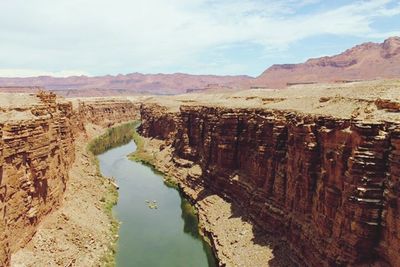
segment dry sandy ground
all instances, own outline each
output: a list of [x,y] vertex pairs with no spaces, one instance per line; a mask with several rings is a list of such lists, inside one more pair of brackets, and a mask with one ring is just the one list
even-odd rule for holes
[[39,100],[35,95],[31,95],[22,93],[0,93],[0,123],[8,121],[18,121],[26,119],[32,119],[36,117],[31,113],[32,106],[39,105],[41,104]]
[[[103,209],[103,202],[99,201],[107,194],[110,185],[105,179],[97,175],[97,171],[96,166],[92,164],[93,160],[92,156],[86,152],[87,139],[80,135],[76,142],[76,160],[70,172],[70,178],[68,182],[63,202],[58,210],[55,211],[44,219],[39,226],[36,233],[27,246],[12,255],[11,266],[30,266],[34,267],[41,266],[80,266],[84,267],[93,266],[99,266],[105,254],[109,252],[109,247],[115,239],[111,230],[111,221]],[[101,129],[92,125],[87,125],[88,136],[92,137],[102,132]]]
[[[263,266],[276,267],[292,267],[296,266],[289,257],[287,245],[269,236],[258,233],[256,228],[246,220],[242,210],[215,194],[208,196],[196,203],[196,207],[198,211],[201,230],[213,239],[213,246],[216,253],[222,266],[233,267],[259,267]],[[257,238],[254,234],[257,233]]]
[[177,111],[181,105],[196,105],[218,107],[241,108],[257,108],[269,110],[279,110],[294,111],[308,114],[329,116],[346,119],[354,119],[373,122],[382,121],[400,122],[400,117],[398,112],[389,112],[384,109],[380,109],[376,104],[376,100],[380,99],[389,101],[400,105],[400,80],[378,80],[374,81],[355,82],[346,84],[323,84],[301,85],[293,86],[287,89],[258,89],[221,93],[216,92],[211,94],[189,94],[174,96],[155,96],[140,100],[150,103],[159,103],[164,106],[168,107],[170,111]]

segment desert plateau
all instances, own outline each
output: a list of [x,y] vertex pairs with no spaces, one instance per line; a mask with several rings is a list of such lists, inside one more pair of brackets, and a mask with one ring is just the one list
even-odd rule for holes
[[400,36],[400,3],[396,1],[257,1],[198,0],[189,2],[155,0],[147,1],[60,1],[38,0],[36,4],[20,1],[0,3],[0,33],[4,38],[0,47],[0,267],[88,267],[92,266],[121,267],[400,267]]

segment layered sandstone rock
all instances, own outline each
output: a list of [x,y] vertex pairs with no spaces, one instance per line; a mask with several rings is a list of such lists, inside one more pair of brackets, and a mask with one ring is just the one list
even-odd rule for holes
[[2,232],[3,236],[1,246],[5,250],[2,254],[4,266],[8,263],[10,252],[14,251],[25,244],[35,232],[35,227],[41,219],[58,205],[64,192],[69,168],[74,160],[74,140],[72,122],[73,115],[71,103],[57,102],[55,94],[45,94],[41,93],[36,97],[30,96],[35,103],[22,107],[17,104],[8,107],[7,113],[12,113],[12,119],[2,116],[1,126],[0,191],[0,197],[2,201],[1,218]]
[[202,105],[181,106],[179,111],[169,111],[161,105],[148,103],[142,106],[142,135],[167,141],[173,148],[173,164],[179,165],[183,158],[201,166],[200,177],[193,179],[186,175],[186,185],[193,188],[202,184],[206,190],[220,195],[239,205],[252,218],[252,222],[264,231],[283,238],[290,246],[296,257],[292,259],[302,265],[315,266],[338,266],[367,264],[372,262],[396,266],[400,264],[400,251],[399,185],[398,160],[400,145],[400,135],[395,122],[365,122],[349,118],[341,118],[323,115],[314,115],[291,111],[254,108],[233,108]]
[[388,164],[387,173],[384,186],[384,206],[381,218],[381,236],[379,246],[379,253],[390,262],[394,266],[400,266],[400,252],[399,254],[400,246],[400,128],[395,128],[391,133],[390,143],[392,148],[389,153],[387,164]]
[[137,119],[139,118],[139,109],[140,105],[131,101],[124,99],[113,98],[109,99],[103,98],[94,99],[88,98],[89,99],[81,98],[83,99],[73,100],[76,111],[78,115],[84,123],[91,123],[107,127],[113,124],[126,121]]
[[132,102],[112,100],[108,101],[88,101],[82,100],[77,107],[73,108],[73,104],[69,101],[57,98],[55,94],[41,92],[37,94],[2,94],[0,100],[0,266],[8,266],[11,254],[24,245],[32,238],[37,226],[46,215],[57,208],[61,202],[69,175],[69,170],[74,160],[74,141],[77,135],[84,131],[84,124],[91,123],[108,126],[119,122],[133,120],[138,117],[138,109]]

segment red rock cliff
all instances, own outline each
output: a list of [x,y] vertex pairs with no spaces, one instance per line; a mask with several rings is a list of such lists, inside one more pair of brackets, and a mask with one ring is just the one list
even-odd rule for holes
[[400,266],[400,218],[399,175],[400,135],[396,125],[389,123],[365,123],[359,121],[285,111],[270,111],[263,109],[237,109],[197,106],[181,106],[180,112],[173,113],[159,112],[164,108],[150,103],[142,107],[142,119],[141,132],[144,136],[164,139],[173,145],[175,158],[184,158],[200,164],[203,174],[201,178],[206,188],[239,204],[264,231],[284,238],[298,257],[301,265],[314,266],[336,266],[357,265],[373,262],[395,266]]
[[138,117],[138,109],[130,101],[81,101],[78,108],[74,109],[71,102],[57,98],[55,94],[49,93],[40,93],[36,95],[2,95],[0,101],[0,243],[0,266],[8,266],[10,259],[10,255],[30,240],[43,217],[56,208],[61,202],[69,175],[69,170],[74,160],[74,141],[76,136],[84,131],[84,124],[88,122],[104,126],[108,126],[118,122],[133,120]]
[[92,99],[84,99],[77,102],[77,112],[82,119],[84,123],[88,122],[106,127],[110,126],[116,123],[121,122],[127,121],[139,118],[139,112],[140,104],[131,102],[131,101],[123,99]]
[[1,219],[0,226],[2,230],[1,246],[4,252],[0,254],[2,265],[7,265],[10,253],[22,246],[28,241],[35,231],[35,227],[43,217],[58,205],[65,189],[65,183],[68,178],[68,170],[74,160],[74,141],[72,124],[74,117],[71,104],[66,102],[56,102],[55,94],[39,94],[37,98],[31,97],[38,103],[25,107],[10,108],[6,113],[12,113],[12,119],[8,119],[0,123],[0,145],[0,179]]

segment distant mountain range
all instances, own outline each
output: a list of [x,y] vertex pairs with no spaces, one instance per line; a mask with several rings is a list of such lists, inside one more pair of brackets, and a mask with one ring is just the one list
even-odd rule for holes
[[289,85],[301,83],[342,82],[377,79],[400,78],[400,37],[391,37],[380,44],[371,42],[358,45],[338,55],[313,59],[300,64],[292,64],[274,65],[269,68],[258,77],[254,78],[245,75],[237,76],[193,75],[179,73],[173,74],[148,74],[134,73],[125,75],[92,77],[82,76],[75,76],[63,78],[58,78],[46,76],[27,78],[0,78],[0,91],[15,91],[19,92],[37,90],[37,87],[42,87],[65,96],[99,96],[145,94],[176,94],[200,91],[207,89],[222,90],[235,90],[243,88],[283,88]]
[[252,78],[248,76],[225,76],[203,75],[193,75],[177,73],[175,74],[150,74],[132,73],[132,74],[112,76],[111,75],[94,77],[80,76],[75,76],[63,78],[58,78],[46,76],[27,78],[0,78],[0,91],[11,91],[15,88],[21,91],[21,87],[31,87],[27,90],[32,90],[32,86],[41,87],[57,92],[62,95],[67,96],[100,96],[119,95],[142,94],[178,94],[203,89],[208,87],[221,86],[228,88],[233,88],[240,85],[248,83]]
[[253,86],[281,88],[291,84],[302,83],[339,82],[362,80],[400,78],[400,37],[392,37],[380,44],[371,42],[358,45],[338,55],[313,59],[310,59],[304,63],[298,64],[294,64],[274,65],[269,68],[252,82]]

